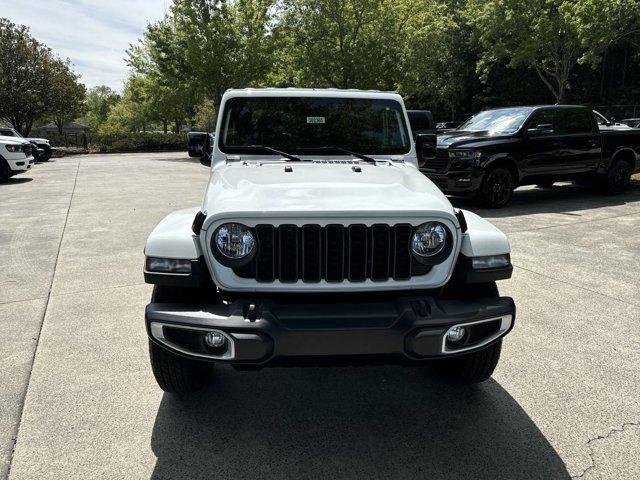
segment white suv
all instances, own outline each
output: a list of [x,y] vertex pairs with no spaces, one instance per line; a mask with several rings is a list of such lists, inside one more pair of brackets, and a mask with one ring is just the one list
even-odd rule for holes
[[189,392],[204,385],[213,362],[228,363],[241,370],[283,365],[387,362],[422,365],[434,360],[443,372],[459,381],[476,382],[488,379],[498,362],[502,339],[514,326],[515,310],[513,299],[499,295],[495,281],[511,277],[510,243],[501,231],[473,213],[455,209],[437,187],[419,171],[416,153],[436,144],[432,134],[413,137],[402,98],[394,93],[348,90],[252,89],[227,91],[221,101],[212,156],[211,173],[202,206],[170,213],[153,231],[145,244],[145,279],[156,286],[145,314],[152,368],[160,388],[170,392]]
[[27,171],[34,165],[35,161],[32,152],[32,146],[29,142],[19,140],[13,137],[0,136],[0,182],[6,181],[11,177],[17,174]]

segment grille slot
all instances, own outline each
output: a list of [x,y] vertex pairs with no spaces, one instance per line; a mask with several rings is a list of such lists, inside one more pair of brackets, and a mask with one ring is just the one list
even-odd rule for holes
[[325,279],[330,282],[341,282],[344,278],[344,227],[341,225],[328,225],[325,229]]
[[330,282],[362,282],[368,279],[376,281],[395,280],[408,280],[413,276],[426,275],[432,268],[413,261],[409,244],[413,228],[410,224],[399,224],[391,226],[384,224],[376,224],[368,227],[359,223],[347,226],[333,224],[322,227],[318,225],[309,224],[301,227],[294,225],[283,225],[276,227],[269,225],[259,225],[255,228],[258,245],[257,256],[248,264],[234,269],[235,274],[243,278],[254,278],[259,282],[269,283],[277,280],[288,283],[300,281],[311,283],[323,280]]
[[446,171],[448,167],[449,163],[448,149],[438,148],[437,147],[435,157],[428,158],[425,162],[423,168],[430,170],[439,171]]

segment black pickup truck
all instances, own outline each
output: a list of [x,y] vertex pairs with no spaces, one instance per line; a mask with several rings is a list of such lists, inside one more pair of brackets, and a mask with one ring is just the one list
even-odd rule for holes
[[420,168],[444,193],[455,195],[475,194],[488,208],[504,207],[511,199],[514,189],[522,185],[536,185],[549,188],[555,181],[572,181],[598,184],[606,193],[619,194],[629,186],[631,176],[640,166],[640,129],[600,131],[591,110],[585,107],[556,105],[552,106],[517,107],[488,110],[476,114],[454,131],[438,136],[436,154],[420,162]]

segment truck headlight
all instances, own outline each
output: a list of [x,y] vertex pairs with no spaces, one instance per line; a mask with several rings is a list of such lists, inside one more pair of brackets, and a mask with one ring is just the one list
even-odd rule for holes
[[434,257],[444,251],[447,244],[449,235],[448,230],[441,222],[428,222],[419,226],[414,232],[411,238],[411,250],[413,254],[420,258]]
[[477,150],[449,150],[449,156],[451,159],[462,160],[470,160],[479,159],[482,155],[481,151]]
[[12,152],[18,152],[22,151],[22,147],[21,145],[7,144],[6,143],[5,147],[7,151]]
[[213,242],[217,251],[229,260],[240,260],[248,257],[253,254],[256,248],[256,240],[254,235],[250,228],[238,223],[227,223],[218,227],[214,234]]
[[156,257],[146,257],[145,268],[147,272],[173,274],[190,274],[192,270],[191,267],[191,260],[185,259],[175,259]]

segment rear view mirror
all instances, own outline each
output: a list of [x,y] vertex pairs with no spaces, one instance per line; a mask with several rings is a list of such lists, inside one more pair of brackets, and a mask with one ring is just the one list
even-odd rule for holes
[[554,133],[554,129],[552,124],[540,124],[536,126],[538,127],[528,129],[527,132],[532,135],[549,135]]
[[437,138],[436,134],[420,134],[416,136],[415,144],[416,148],[416,153],[418,161],[419,166],[422,167],[427,163],[429,159],[435,158],[436,152]]

